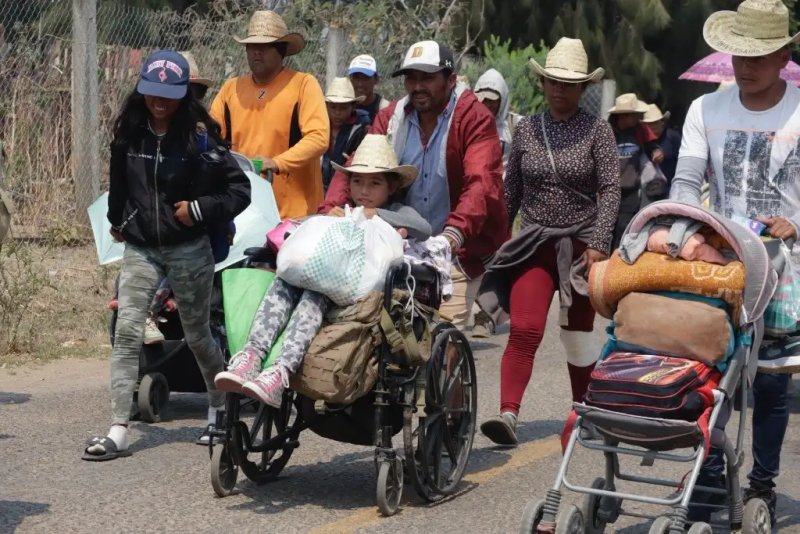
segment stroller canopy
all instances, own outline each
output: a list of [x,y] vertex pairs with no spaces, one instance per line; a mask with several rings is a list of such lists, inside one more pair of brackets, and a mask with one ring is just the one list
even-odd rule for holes
[[625,233],[636,233],[642,230],[648,222],[662,216],[679,217],[686,217],[708,225],[729,242],[745,267],[745,285],[742,308],[742,324],[753,323],[762,316],[775,290],[777,283],[777,275],[772,267],[768,253],[761,239],[750,230],[737,223],[696,205],[665,200],[653,203],[642,209],[631,221]]

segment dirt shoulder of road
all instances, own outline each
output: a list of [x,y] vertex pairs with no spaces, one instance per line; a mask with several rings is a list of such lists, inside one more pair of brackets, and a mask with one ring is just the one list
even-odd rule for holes
[[29,394],[50,393],[65,393],[89,389],[97,387],[107,387],[109,379],[109,361],[105,359],[78,359],[67,358],[56,361],[51,361],[45,364],[40,364],[0,369],[0,393],[25,393]]
[[[67,357],[90,358],[106,358],[111,353],[108,335],[109,313],[106,306],[111,297],[118,268],[116,264],[104,267],[98,265],[94,246],[90,244],[72,247],[49,247],[38,245],[25,245],[29,258],[26,265],[10,264],[23,274],[7,278],[5,290],[18,292],[14,299],[32,299],[24,313],[9,314],[5,321],[21,318],[13,348],[9,346],[8,334],[10,327],[6,324],[0,325],[6,335],[0,344],[0,368],[17,368]],[[44,276],[43,282],[25,286],[19,281],[21,276],[30,276],[30,271]]]

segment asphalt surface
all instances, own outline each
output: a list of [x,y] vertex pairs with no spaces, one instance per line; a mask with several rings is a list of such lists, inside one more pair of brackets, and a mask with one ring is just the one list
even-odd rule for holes
[[[109,418],[108,367],[107,360],[62,360],[37,369],[0,370],[0,532],[260,532],[517,532],[525,503],[543,497],[554,480],[561,458],[558,436],[569,407],[569,383],[551,312],[551,324],[536,361],[533,380],[528,387],[520,420],[520,447],[511,451],[495,448],[478,433],[468,470],[458,495],[435,505],[424,504],[407,484],[401,513],[391,518],[380,518],[375,506],[375,478],[372,449],[333,442],[306,431],[300,438],[301,445],[278,480],[261,487],[245,479],[241,472],[234,495],[221,499],[215,496],[210,483],[208,450],[193,443],[205,423],[205,395],[172,394],[166,420],[158,424],[132,424],[133,456],[101,464],[80,461],[84,440],[98,432],[105,432]],[[791,421],[783,453],[783,470],[779,479],[778,532],[800,533],[800,387],[794,382]],[[474,346],[479,382],[479,422],[496,413],[499,396],[499,360],[507,337],[502,334]],[[587,484],[602,473],[602,454],[580,451],[571,465],[572,479]],[[626,462],[635,471],[680,480],[689,466],[658,462],[650,469]],[[649,520],[625,517],[607,528],[607,532],[647,533]],[[661,508],[625,503],[625,511],[656,514],[666,511]],[[581,497],[567,493],[564,501],[579,503]],[[633,492],[652,493],[654,488],[637,486]]]

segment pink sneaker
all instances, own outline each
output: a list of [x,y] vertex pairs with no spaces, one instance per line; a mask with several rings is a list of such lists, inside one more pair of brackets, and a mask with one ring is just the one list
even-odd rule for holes
[[289,387],[289,374],[287,369],[282,365],[273,365],[264,371],[254,380],[246,383],[242,389],[242,393],[263,403],[278,409],[281,407],[283,391]]
[[239,352],[233,356],[227,370],[217,374],[214,381],[217,388],[222,391],[234,393],[242,393],[242,386],[247,382],[256,379],[261,371],[262,358],[250,351],[245,350]]

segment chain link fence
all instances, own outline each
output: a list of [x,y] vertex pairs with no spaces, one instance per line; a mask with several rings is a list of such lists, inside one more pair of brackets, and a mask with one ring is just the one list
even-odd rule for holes
[[[5,180],[2,187],[9,191],[17,209],[14,222],[18,232],[61,236],[69,239],[85,235],[81,229],[84,214],[75,199],[92,198],[107,187],[108,146],[113,122],[127,94],[133,89],[141,64],[148,54],[159,47],[193,51],[201,74],[215,82],[206,98],[209,104],[225,79],[248,71],[243,47],[232,38],[245,35],[248,19],[254,9],[274,9],[283,14],[290,31],[299,31],[307,38],[304,52],[288,59],[287,66],[314,74],[324,86],[327,71],[343,76],[351,58],[364,52],[373,54],[383,75],[379,91],[394,97],[403,87],[387,75],[399,64],[406,47],[415,41],[428,37],[421,28],[398,32],[391,25],[358,28],[330,3],[310,13],[300,2],[260,0],[240,5],[235,2],[214,2],[214,9],[202,16],[190,10],[181,14],[169,10],[153,11],[128,6],[120,2],[100,2],[96,9],[99,140],[100,184],[75,183],[71,165],[72,132],[71,119],[73,0],[21,0],[0,2],[0,143]],[[334,55],[329,53],[329,46],[335,46]],[[371,14],[377,21],[381,14]]]

